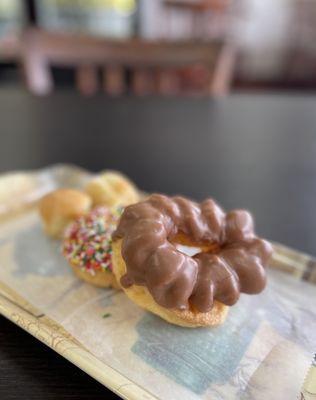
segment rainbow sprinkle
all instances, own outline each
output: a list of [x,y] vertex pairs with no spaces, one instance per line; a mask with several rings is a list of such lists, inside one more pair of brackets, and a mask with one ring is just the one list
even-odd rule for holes
[[117,207],[112,209],[102,206],[95,208],[88,214],[79,218],[69,225],[66,230],[62,249],[62,253],[71,264],[79,267],[89,272],[94,275],[96,270],[108,270],[112,271],[112,234],[116,228],[119,219],[123,211],[123,207]]

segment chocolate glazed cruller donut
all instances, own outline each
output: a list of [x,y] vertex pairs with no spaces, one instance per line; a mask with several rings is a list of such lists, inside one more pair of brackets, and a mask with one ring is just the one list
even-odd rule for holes
[[[254,232],[254,226],[251,214],[244,210],[233,210],[226,214],[212,199],[208,199],[199,204],[182,197],[170,197],[154,194],[144,201],[127,207],[122,215],[117,229],[113,235],[113,240],[122,239],[121,253],[126,265],[126,273],[121,278],[120,282],[124,289],[136,285],[142,285],[146,287],[157,304],[168,309],[191,310],[207,314],[212,308],[215,300],[229,306],[237,302],[241,292],[252,294],[261,292],[266,284],[265,266],[272,253],[272,247],[268,242],[257,237]],[[178,250],[174,244],[178,242],[202,247],[203,251],[191,257]]]

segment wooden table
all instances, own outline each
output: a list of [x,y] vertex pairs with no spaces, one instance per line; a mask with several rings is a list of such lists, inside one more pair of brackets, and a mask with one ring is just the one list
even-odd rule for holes
[[[249,208],[255,215],[260,234],[316,256],[316,97],[260,96],[235,96],[220,100],[176,98],[172,99],[144,98],[108,99],[104,97],[82,98],[71,92],[59,93],[47,98],[36,98],[20,91],[2,90],[0,94],[0,172],[16,169],[38,168],[57,162],[71,162],[96,171],[105,168],[118,169],[126,173],[144,190],[183,194],[200,199],[212,195],[227,208],[236,207]],[[0,399],[7,399],[72,399],[109,398],[109,392],[60,357],[4,319],[0,317]]]

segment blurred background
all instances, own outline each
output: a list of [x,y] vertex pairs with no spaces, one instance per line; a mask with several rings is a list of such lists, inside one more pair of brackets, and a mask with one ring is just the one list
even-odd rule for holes
[[0,0],[0,87],[23,86],[35,94],[44,95],[58,88],[73,87],[84,95],[91,95],[100,91],[116,96],[123,94],[145,95],[155,93],[166,95],[210,95],[220,96],[237,91],[257,92],[262,91],[314,91],[316,87],[315,71],[316,59],[316,1],[310,0],[96,0]]
[[[35,194],[17,180],[10,181],[3,172],[41,169],[51,165],[70,163],[96,172],[106,169],[119,170],[128,176],[142,191],[180,194],[200,200],[212,196],[227,210],[235,208],[249,209],[255,216],[257,232],[264,237],[316,256],[316,111],[316,0],[0,0],[0,194],[7,194],[7,185],[12,184],[17,202],[22,191],[28,192],[28,202],[47,191],[47,169],[39,174],[38,189]],[[93,384],[85,389],[85,382],[73,368],[63,369],[58,360],[37,351],[38,344],[30,345],[9,327],[0,340],[7,345],[0,348],[0,399],[86,399],[109,398]],[[289,261],[300,268],[299,276],[306,280],[316,279],[314,264],[303,255]],[[54,169],[53,177],[67,176],[67,169],[62,165]],[[243,374],[238,373],[237,378],[243,380]]]
[[267,237],[315,254],[316,218],[315,208],[316,186],[315,96],[316,80],[316,0],[27,0],[0,0],[0,171],[35,169],[58,163],[72,163],[90,170],[117,169],[128,175],[141,188],[149,192],[179,193],[199,199],[211,195],[227,208],[241,207],[249,209],[255,214],[259,230]]

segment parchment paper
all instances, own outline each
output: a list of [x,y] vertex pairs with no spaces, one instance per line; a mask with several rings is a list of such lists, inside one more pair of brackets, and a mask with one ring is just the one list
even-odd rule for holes
[[137,307],[121,292],[108,289],[97,289],[77,279],[60,253],[60,243],[47,237],[43,234],[36,210],[30,210],[15,218],[2,223],[0,234],[0,280],[20,294],[38,309],[58,322],[90,351],[101,360],[132,380],[160,399],[295,399],[299,394],[301,386],[316,347],[316,287],[279,271],[270,270],[268,287],[262,294],[255,296],[242,295],[240,301],[232,307],[225,323],[221,327],[190,329],[173,326]]

